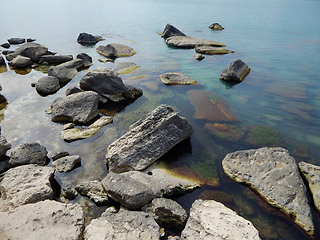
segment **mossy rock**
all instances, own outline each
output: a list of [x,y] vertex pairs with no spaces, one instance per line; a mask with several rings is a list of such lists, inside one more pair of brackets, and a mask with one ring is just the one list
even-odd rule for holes
[[280,133],[276,130],[268,126],[262,125],[252,125],[245,140],[248,144],[258,147],[282,147],[285,145],[282,137]]
[[195,51],[198,53],[209,55],[219,55],[228,54],[229,52],[230,51],[224,48],[221,48],[217,47],[202,45],[200,45],[195,47]]
[[236,142],[240,140],[244,135],[245,134],[245,130],[238,127],[234,125],[223,124],[217,123],[207,123],[206,125],[205,123],[205,128],[212,134],[217,137],[223,140],[231,141],[232,142]]

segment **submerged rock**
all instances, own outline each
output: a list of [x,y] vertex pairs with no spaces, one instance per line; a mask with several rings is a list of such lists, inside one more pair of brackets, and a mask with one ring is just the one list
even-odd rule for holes
[[165,73],[159,76],[162,82],[167,85],[191,85],[196,83],[196,81],[188,76],[181,73],[175,72],[167,72],[169,73]]
[[105,239],[122,240],[129,240],[133,239],[138,240],[160,240],[161,236],[160,229],[155,220],[146,213],[137,211],[129,211],[124,209],[120,209],[119,213],[114,213],[106,211],[99,218],[92,220],[90,224],[85,228],[85,240]]
[[131,47],[121,44],[112,43],[105,46],[98,46],[96,50],[99,54],[108,58],[112,58],[127,57],[133,56],[136,52]]
[[87,45],[95,44],[100,41],[103,40],[105,40],[100,36],[94,36],[91,34],[86,33],[82,32],[84,33],[80,33],[77,39],[77,42],[81,44],[86,44],[84,45],[89,44]]
[[165,27],[163,31],[161,33],[161,37],[165,38],[166,40],[168,37],[175,36],[187,36],[175,27],[172,25],[168,23]]
[[268,126],[262,125],[252,125],[249,130],[248,134],[245,140],[248,143],[253,146],[260,147],[282,147],[284,146],[284,142],[280,132]]
[[60,83],[58,78],[56,77],[50,76],[46,76],[41,78],[40,78],[36,84],[35,85],[36,90],[41,94],[51,94],[57,92],[60,88]]
[[212,134],[217,137],[223,140],[225,140],[233,142],[237,142],[244,136],[245,132],[245,130],[233,125],[222,124],[216,123],[207,123],[206,125],[205,123],[205,128]]
[[190,212],[190,216],[187,222],[186,226],[181,235],[181,239],[189,240],[220,239],[231,240],[235,239],[244,240],[258,240],[260,239],[258,230],[254,227],[252,223],[240,216],[232,210],[226,207],[221,203],[217,202],[213,200],[196,200],[192,205]]
[[98,205],[105,205],[109,203],[110,202],[109,198],[107,194],[103,188],[101,182],[97,181],[88,181],[90,182],[83,183],[76,186],[75,188],[80,194],[88,197],[94,202]]
[[9,212],[0,212],[0,230],[1,228],[0,237],[2,239],[60,239],[82,239],[82,237],[84,226],[84,216],[82,208],[79,204],[65,204],[54,201],[47,200],[40,202],[26,205]]
[[67,172],[71,171],[75,168],[81,165],[81,159],[79,155],[74,155],[72,156],[66,156],[58,159],[52,162],[52,167],[57,170],[55,171],[62,172]]
[[129,127],[129,131],[117,140],[110,144],[107,149],[106,158],[108,166],[110,171],[121,172],[135,170],[143,170],[154,162],[171,149],[175,145],[191,136],[194,132],[194,130],[188,121],[182,117],[170,107],[165,105],[161,105]]
[[236,59],[230,63],[230,65],[221,72],[220,79],[226,81],[233,81],[242,82],[247,75],[249,74],[250,70],[250,69],[242,60],[238,59]]
[[181,48],[194,48],[198,45],[205,45],[219,47],[223,47],[227,45],[215,41],[198,38],[194,37],[184,36],[173,36],[166,39],[166,43],[170,46]]
[[210,25],[209,28],[210,28],[214,30],[223,30],[224,28],[218,23],[214,23]]
[[226,174],[235,181],[246,184],[254,190],[271,205],[279,209],[288,215],[293,217],[295,222],[305,230],[310,235],[314,235],[314,227],[311,214],[310,209],[306,195],[306,188],[301,177],[296,163],[294,158],[290,156],[288,151],[282,148],[259,148],[261,149],[238,151],[226,155],[222,162],[222,166]]
[[228,54],[229,52],[229,50],[222,48],[211,46],[201,45],[199,45],[195,47],[195,51],[198,53],[209,55],[219,55]]
[[119,74],[125,74],[129,73],[133,71],[139,67],[138,65],[132,62],[122,62],[118,64],[115,70],[116,73]]

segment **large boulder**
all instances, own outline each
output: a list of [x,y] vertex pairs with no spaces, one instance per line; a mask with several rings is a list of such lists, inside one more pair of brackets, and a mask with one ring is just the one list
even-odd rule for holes
[[86,227],[85,232],[85,240],[105,239],[122,240],[160,240],[161,236],[160,229],[155,220],[146,213],[142,212],[134,211],[134,212],[122,209],[117,213],[113,213],[106,211],[99,218],[92,220],[90,224]]
[[138,209],[155,198],[168,197],[175,197],[183,195],[188,192],[200,187],[198,182],[176,177],[170,174],[167,170],[151,166],[143,171],[133,171],[117,174],[110,171],[102,181],[102,185],[111,198],[130,209]]
[[311,214],[310,209],[306,195],[306,188],[302,179],[294,158],[290,156],[288,151],[286,149],[278,147],[274,148],[267,148],[238,151],[226,155],[222,162],[222,164],[224,171],[229,177],[238,182],[246,184],[254,190],[264,199],[273,206],[280,209],[289,216],[293,216],[295,222],[305,230],[308,234],[313,235],[314,231],[314,227]]
[[30,164],[45,165],[47,161],[47,153],[48,153],[45,147],[40,145],[39,143],[23,143],[16,147],[16,148],[12,149],[9,162],[12,167],[18,166],[21,165]]
[[135,170],[142,170],[149,166],[177,144],[191,136],[194,132],[193,128],[185,118],[180,116],[178,112],[174,111],[171,107],[165,105],[161,105],[141,119],[129,127],[129,131],[117,140],[110,144],[107,149],[106,158],[108,165],[110,171],[121,172]]
[[220,239],[229,240],[237,239],[238,240],[258,240],[260,239],[258,230],[254,227],[252,223],[240,216],[232,210],[226,207],[221,203],[217,202],[213,200],[196,200],[192,205],[190,211],[190,215],[185,228],[182,232],[181,239],[190,240]]
[[58,78],[53,76],[45,76],[41,78],[40,78],[36,84],[35,83],[35,87],[38,93],[43,94],[51,94],[57,92],[60,88],[60,82]]
[[98,93],[102,96],[112,101],[116,102],[130,98],[133,99],[138,97],[142,95],[142,90],[138,91],[137,92],[138,88],[129,88],[124,84],[122,80],[114,70],[109,68],[105,69],[97,68],[92,71],[88,72],[80,81],[80,88],[86,91],[90,90],[94,91]]
[[91,91],[87,91],[83,92],[75,93],[62,98],[57,98],[51,106],[52,111],[51,116],[51,120],[55,122],[73,122],[77,123],[84,124],[96,117],[99,113],[98,108],[100,97],[98,93]]
[[27,204],[34,203],[48,199],[53,199],[53,192],[50,181],[54,178],[54,169],[50,167],[46,167],[30,164],[16,167],[10,169],[4,173],[3,178],[0,183],[1,194],[0,203],[0,211],[6,211],[19,206]]
[[184,36],[173,36],[166,39],[166,44],[168,44],[170,46],[181,48],[194,48],[198,45],[205,45],[219,47],[225,47],[226,45],[215,41],[198,38],[194,37]]
[[98,46],[96,50],[99,54],[108,58],[112,58],[127,57],[133,56],[136,52],[131,47],[121,44],[112,43],[105,46]]
[[6,152],[11,149],[11,144],[6,141],[8,140],[4,139],[6,138],[0,135],[0,160],[1,160],[6,157]]
[[71,55],[43,55],[40,60],[39,63],[42,64],[59,64],[73,60],[73,56]]
[[187,36],[175,27],[172,25],[168,23],[165,27],[163,31],[161,33],[161,37],[165,38],[165,39],[172,36]]
[[220,79],[226,81],[231,81],[242,82],[249,73],[250,72],[250,68],[241,60],[240,59],[236,59],[230,63],[230,65],[221,72]]
[[30,58],[18,55],[18,56],[13,59],[9,62],[8,63],[11,67],[16,68],[24,68],[29,66],[32,65],[32,62]]
[[24,44],[18,48],[12,53],[7,55],[6,57],[8,61],[12,61],[11,60],[19,55],[30,58],[32,62],[39,62],[41,58],[41,56],[51,54],[48,52],[48,48],[40,44],[31,42],[29,42]]
[[9,212],[0,212],[0,239],[9,239],[13,240],[26,239],[45,239],[49,240],[60,239],[80,240],[82,237],[84,226],[84,217],[82,207],[78,204],[66,204],[54,201],[47,200],[40,202],[26,205]]
[[176,72],[170,72],[162,74],[159,76],[162,82],[167,85],[191,85],[196,83],[196,81],[190,77],[184,74]]

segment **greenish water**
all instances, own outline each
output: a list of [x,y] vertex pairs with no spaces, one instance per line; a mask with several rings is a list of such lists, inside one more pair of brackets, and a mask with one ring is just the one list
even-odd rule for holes
[[[68,87],[77,86],[85,71],[79,72],[77,76],[56,94],[45,97],[40,96],[30,85],[45,74],[31,69],[21,74],[10,69],[0,74],[1,93],[8,101],[8,107],[1,111],[1,134],[15,147],[24,142],[37,141],[47,148],[49,158],[54,152],[65,150],[82,157],[82,166],[69,173],[64,174],[56,173],[56,179],[62,185],[74,185],[89,180],[102,179],[107,173],[104,158],[106,147],[125,132],[130,125],[162,103],[174,106],[195,127],[195,133],[188,142],[179,145],[163,158],[171,168],[193,175],[192,170],[197,170],[197,177],[209,182],[219,177],[219,184],[209,184],[200,189],[176,200],[188,209],[196,198],[219,200],[253,223],[258,228],[262,239],[310,239],[293,221],[264,202],[246,187],[236,183],[225,176],[221,167],[221,161],[227,153],[237,150],[255,148],[242,140],[231,142],[212,136],[204,126],[211,121],[194,119],[195,109],[188,97],[188,90],[206,90],[214,92],[221,96],[238,116],[236,126],[247,129],[256,124],[269,126],[281,133],[285,146],[295,158],[320,165],[320,124],[318,120],[320,115],[319,81],[320,49],[320,33],[318,29],[320,22],[320,1],[287,0],[258,2],[253,0],[181,1],[126,0],[112,1],[93,0],[88,4],[73,0],[48,2],[35,0],[31,1],[16,0],[3,3],[0,19],[0,43],[11,37],[31,37],[59,54],[77,54],[83,51],[92,57],[94,65],[88,69],[114,67],[121,62],[131,61],[141,66],[135,72],[121,76],[125,83],[142,88],[144,95],[115,115],[113,123],[102,128],[100,132],[89,139],[68,143],[64,142],[60,136],[62,125],[51,122],[44,110],[58,97],[62,96]],[[222,42],[235,53],[221,56],[207,56],[202,62],[194,59],[195,51],[169,48],[158,34],[168,22],[172,24],[188,35]],[[219,81],[220,72],[236,58],[242,59],[252,70],[241,84],[230,87]],[[98,46],[114,42],[133,47],[137,54],[129,58],[116,59],[115,63],[102,63],[97,60],[102,57],[94,50]],[[157,75],[170,71],[181,72],[195,79],[199,84],[191,86],[164,86]],[[81,46],[76,41],[80,31],[103,36],[106,40],[91,47]],[[81,196],[75,199],[92,212],[90,216],[97,217],[102,210]],[[320,235],[319,215],[312,209],[316,230],[315,240]],[[213,31],[207,27],[214,22],[219,22],[225,29],[221,31]],[[308,156],[301,157],[301,149],[308,152]],[[130,81],[130,78],[143,75],[147,76]]]

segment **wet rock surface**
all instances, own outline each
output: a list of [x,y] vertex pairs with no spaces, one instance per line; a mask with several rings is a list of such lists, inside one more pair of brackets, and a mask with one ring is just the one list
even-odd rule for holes
[[60,82],[58,78],[56,77],[50,76],[46,76],[39,79],[35,86],[36,90],[41,94],[51,94],[57,92],[60,88]]
[[235,239],[260,240],[259,234],[257,230],[252,223],[237,214],[237,213],[226,207],[224,205],[213,200],[196,200],[192,205],[190,212],[190,216],[187,222],[186,226],[181,235],[181,239],[191,240],[212,239],[224,239],[228,240]]
[[195,51],[198,53],[209,55],[219,55],[228,54],[229,52],[229,50],[222,48],[211,46],[200,45],[195,47]]
[[138,65],[132,62],[122,62],[118,64],[115,70],[116,73],[120,74],[124,74],[129,73],[133,71],[139,67]]
[[220,79],[226,81],[233,81],[242,82],[249,73],[250,72],[250,68],[241,60],[240,59],[236,59],[230,63],[230,65],[221,72]]
[[8,43],[13,45],[17,44],[21,44],[26,42],[26,39],[24,38],[10,38],[6,40],[8,41]]
[[79,204],[65,204],[54,201],[47,200],[36,203],[25,205],[9,212],[0,212],[0,239],[9,239],[13,240],[26,239],[69,239],[80,240],[82,237],[84,226],[84,217],[82,209]]
[[168,23],[165,27],[163,31],[161,32],[161,36],[166,39],[169,37],[174,36],[187,36],[178,29],[172,25]]
[[215,41],[198,38],[194,37],[184,36],[173,36],[166,39],[166,44],[168,44],[170,46],[180,48],[194,48],[198,45],[205,45],[219,47],[223,47],[226,45]]
[[77,39],[77,42],[81,44],[88,45],[95,44],[100,41],[104,39],[100,36],[94,36],[91,34],[86,33],[82,32],[84,33],[80,33]]
[[117,140],[110,144],[107,149],[106,160],[110,171],[121,172],[133,170],[143,170],[154,162],[171,149],[175,145],[191,136],[193,134],[194,130],[187,120],[179,115],[179,113],[175,111],[170,107],[165,105],[161,105],[144,117],[129,127],[129,131]]
[[290,156],[288,151],[282,148],[261,148],[256,150],[245,150],[227,154],[222,163],[224,171],[229,177],[238,182],[246,184],[254,190],[264,199],[270,204],[280,209],[288,215],[294,217],[294,221],[306,231],[309,235],[313,235],[314,231],[314,227],[310,210],[306,195],[306,188],[301,177],[296,163],[294,158]]
[[12,53],[7,55],[6,57],[8,61],[10,61],[19,55],[25,57],[29,58],[34,62],[39,62],[41,58],[41,56],[50,54],[49,53],[48,50],[48,48],[43,45],[37,43],[29,42],[31,43],[26,43],[21,46],[18,48]]
[[182,73],[174,72],[170,72],[162,74],[159,76],[162,82],[167,85],[191,85],[196,83],[196,81],[190,77]]
[[97,180],[93,181],[91,181],[80,184],[75,187],[76,190],[82,195],[87,197],[98,205],[105,205],[109,203],[109,198],[107,194],[103,188],[101,182]]
[[11,144],[7,142],[6,138],[1,135],[0,136],[0,160],[1,160],[6,157],[6,152],[11,149]]
[[74,155],[72,156],[66,156],[58,159],[54,161],[53,160],[52,167],[57,170],[55,171],[62,172],[67,172],[71,171],[75,168],[81,165],[81,159],[79,155]]
[[112,43],[105,46],[98,46],[96,50],[99,54],[108,58],[112,58],[127,57],[133,56],[136,53],[135,50],[128,46],[122,44]]
[[9,62],[8,63],[11,67],[16,68],[24,68],[29,66],[32,65],[32,62],[30,58],[18,55],[18,56],[14,58]]
[[233,142],[237,142],[244,137],[245,133],[245,130],[236,126],[232,125],[216,123],[208,123],[206,124],[205,125],[205,129],[207,129],[210,133],[219,138],[225,140]]
[[218,23],[214,23],[210,25],[209,28],[210,28],[214,30],[223,30],[224,28]]

